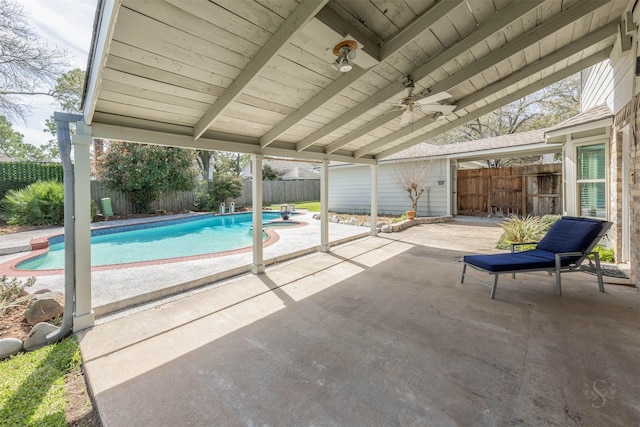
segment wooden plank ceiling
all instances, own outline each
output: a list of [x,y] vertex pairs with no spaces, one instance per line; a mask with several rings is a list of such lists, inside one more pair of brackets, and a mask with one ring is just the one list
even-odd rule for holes
[[[323,159],[371,163],[455,127],[608,58],[618,36],[620,20],[629,2],[624,0],[261,0],[100,0],[85,98],[85,120],[96,137],[308,159]],[[408,77],[414,82],[417,99],[443,92],[450,94],[438,103],[456,105],[454,112],[446,114],[415,110],[408,125],[400,124],[403,111],[394,105],[406,96],[403,83]],[[334,45],[346,37],[360,43],[352,70],[343,74],[332,67]]]

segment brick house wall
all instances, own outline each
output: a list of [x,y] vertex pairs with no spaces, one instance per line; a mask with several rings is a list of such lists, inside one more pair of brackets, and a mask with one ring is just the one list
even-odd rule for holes
[[608,191],[610,203],[610,216],[609,220],[614,223],[609,232],[613,247],[616,259],[619,260],[622,252],[622,150],[623,132],[613,132],[609,147],[609,187]]
[[[636,286],[640,286],[640,136],[636,130],[630,153],[630,191],[631,204],[630,215],[630,253],[631,277]],[[636,110],[635,117],[635,128],[640,130],[640,111]]]

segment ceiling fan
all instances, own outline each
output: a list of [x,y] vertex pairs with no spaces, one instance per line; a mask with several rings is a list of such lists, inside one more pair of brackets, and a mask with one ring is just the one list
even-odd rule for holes
[[437,104],[438,101],[452,97],[449,93],[443,91],[421,98],[412,94],[415,87],[411,79],[408,79],[402,84],[406,91],[406,97],[402,99],[399,103],[393,103],[390,105],[398,106],[405,110],[400,119],[400,125],[403,126],[413,122],[413,115],[416,110],[425,112],[429,111],[438,112],[442,114],[448,114],[454,111],[456,107],[455,105],[451,105]]

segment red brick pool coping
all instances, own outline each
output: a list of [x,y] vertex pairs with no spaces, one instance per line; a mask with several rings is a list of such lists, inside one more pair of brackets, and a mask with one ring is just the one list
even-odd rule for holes
[[[48,239],[61,235],[61,233],[49,236],[32,239],[31,244],[32,250],[25,255],[0,265],[0,276],[5,275],[15,277],[28,277],[37,276],[60,275],[64,273],[64,269],[32,270],[21,270],[14,268],[19,263],[43,254],[48,251]],[[141,267],[174,263],[206,259],[216,258],[231,255],[252,252],[252,246],[246,247],[222,252],[154,260],[96,266],[91,268],[92,272],[126,268]],[[279,241],[280,237],[273,228],[265,227],[263,231],[267,234],[267,238],[263,243],[263,247],[267,247]],[[303,221],[282,221],[283,223],[292,224],[285,227],[288,229],[303,227],[308,224]]]

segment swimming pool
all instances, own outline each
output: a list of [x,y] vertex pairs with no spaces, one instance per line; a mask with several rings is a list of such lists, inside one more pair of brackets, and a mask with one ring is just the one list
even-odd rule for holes
[[[147,261],[180,258],[231,251],[251,246],[253,242],[252,221],[251,212],[228,215],[206,215],[163,221],[156,221],[126,226],[101,228],[92,230],[91,245],[91,259],[92,267],[120,264],[138,263]],[[49,250],[45,253],[20,262],[14,268],[18,270],[54,270],[64,268],[64,247],[63,236],[49,238]],[[264,221],[281,218],[279,212],[263,212]],[[269,235],[263,230],[263,242]]]

